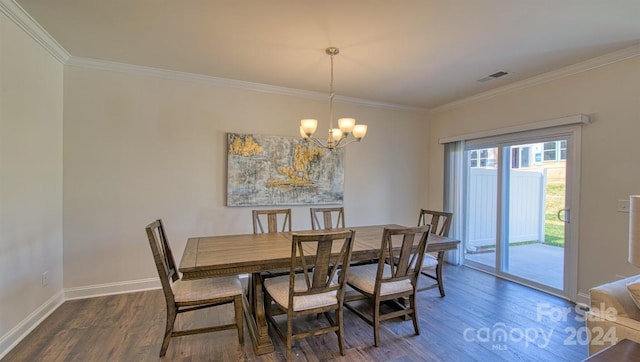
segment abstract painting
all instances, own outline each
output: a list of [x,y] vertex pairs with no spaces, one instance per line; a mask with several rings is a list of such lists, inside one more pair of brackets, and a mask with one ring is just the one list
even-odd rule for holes
[[344,195],[344,178],[343,149],[331,150],[318,147],[301,139],[287,137],[247,134],[227,133],[227,206],[301,205],[306,204],[342,204]]

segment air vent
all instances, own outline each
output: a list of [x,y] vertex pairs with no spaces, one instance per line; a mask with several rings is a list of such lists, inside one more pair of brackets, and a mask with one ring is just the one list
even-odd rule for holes
[[484,82],[492,80],[509,74],[508,72],[500,71],[480,79],[478,79],[478,82]]

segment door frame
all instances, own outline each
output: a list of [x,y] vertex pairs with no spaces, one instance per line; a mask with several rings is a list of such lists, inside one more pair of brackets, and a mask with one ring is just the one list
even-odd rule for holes
[[[500,216],[504,207],[503,202],[507,202],[503,196],[502,185],[505,175],[508,158],[503,157],[503,147],[521,144],[536,143],[546,139],[567,139],[567,150],[565,192],[565,208],[569,210],[568,215],[568,222],[565,226],[563,289],[559,290],[504,272],[498,267],[497,263],[502,261],[502,253],[503,247],[496,248],[496,263],[492,268],[478,264],[471,264],[465,263],[463,247],[459,252],[460,260],[466,265],[494,274],[499,277],[511,280],[575,302],[578,300],[578,270],[580,190],[581,140],[581,125],[569,125],[507,134],[466,141],[472,147],[464,147],[465,150],[469,148],[498,147],[498,160],[499,166],[497,211]],[[497,216],[497,232],[496,245],[503,245],[504,241],[502,237],[506,230],[501,218]],[[468,166],[465,159],[463,165],[465,181],[461,185],[466,184],[466,171]],[[467,234],[463,230],[462,235]]]

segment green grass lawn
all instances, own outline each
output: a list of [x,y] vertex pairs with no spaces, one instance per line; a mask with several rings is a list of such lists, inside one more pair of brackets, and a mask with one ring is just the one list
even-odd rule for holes
[[557,218],[558,210],[564,209],[565,199],[565,184],[548,184],[546,191],[547,195],[546,199],[545,218],[545,244],[564,247],[564,230],[565,224]]

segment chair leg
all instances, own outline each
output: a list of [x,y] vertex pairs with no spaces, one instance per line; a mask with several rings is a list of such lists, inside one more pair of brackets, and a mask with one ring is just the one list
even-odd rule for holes
[[441,297],[444,297],[445,295],[442,276],[442,268],[444,261],[444,251],[440,251],[439,253],[438,251],[437,259],[438,263],[436,267],[436,278],[438,285],[439,290]]
[[338,327],[338,331],[337,332],[338,336],[339,350],[341,355],[343,356],[345,355],[344,350],[344,344],[343,323],[343,308],[341,307],[336,310],[336,323]]
[[412,317],[414,328],[416,335],[420,335],[420,331],[417,306],[416,299],[415,291],[409,298],[410,302],[410,308],[413,310]]
[[379,336],[380,320],[380,306],[381,302],[379,301],[375,301],[374,306],[373,324],[374,334],[374,344],[377,348],[379,346],[380,334]]
[[287,317],[287,327],[286,348],[286,360],[287,362],[291,361],[292,348],[293,340],[293,322],[292,318],[289,314]]
[[442,276],[442,267],[440,262],[436,268],[436,277],[438,285],[439,290],[441,297],[444,297],[445,295]]
[[[436,266],[435,272],[435,276],[432,274],[423,270],[422,269],[421,274],[432,279],[436,280],[437,284],[441,297],[445,297],[444,285],[443,287],[442,268],[440,263]],[[433,288],[436,286],[434,285],[431,287],[426,287],[418,290],[421,291]]]
[[175,307],[173,308],[167,307],[167,312],[165,332],[160,352],[160,357],[165,356],[172,334],[175,321],[177,315],[177,311]]
[[244,339],[243,318],[242,301],[242,297],[243,296],[239,295],[234,298],[235,319],[236,323],[239,345],[244,345]]

